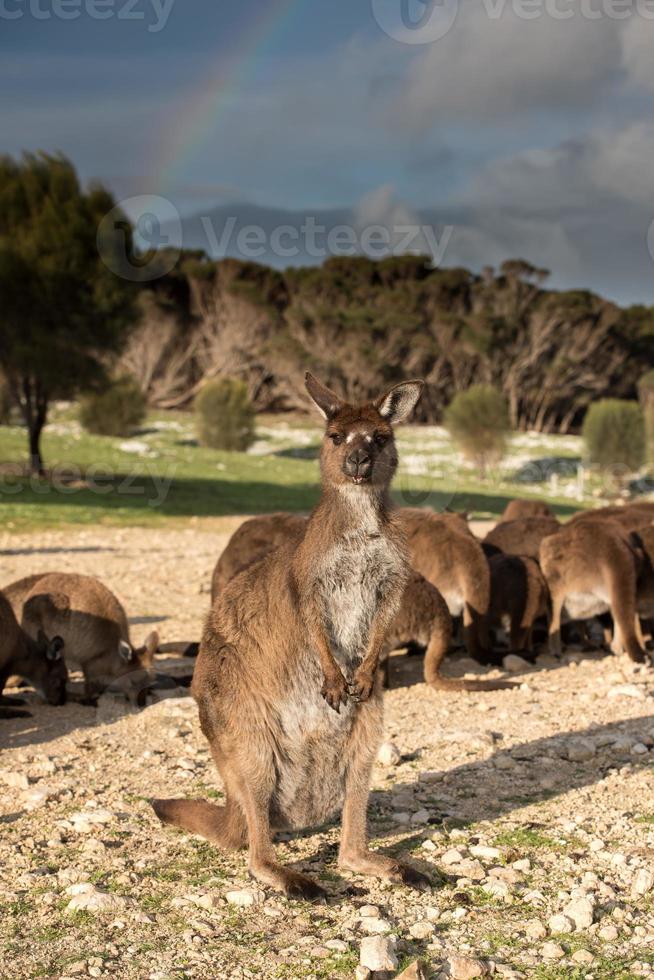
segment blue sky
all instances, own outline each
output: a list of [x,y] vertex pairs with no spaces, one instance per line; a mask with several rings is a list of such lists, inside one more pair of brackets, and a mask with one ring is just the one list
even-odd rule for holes
[[[654,2],[632,0],[447,0],[13,0],[0,0],[0,151],[16,154],[25,149],[61,150],[72,159],[85,179],[100,178],[121,198],[148,193],[169,197],[184,216],[227,208],[346,211],[358,222],[439,221],[454,226],[443,263],[480,267],[517,254],[552,270],[553,285],[589,287],[622,302],[654,302],[654,262],[647,244],[654,213]],[[406,13],[421,29],[402,27],[402,3]]]

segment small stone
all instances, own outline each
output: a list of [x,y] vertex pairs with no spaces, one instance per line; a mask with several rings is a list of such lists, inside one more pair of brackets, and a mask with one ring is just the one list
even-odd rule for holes
[[632,746],[631,751],[633,755],[641,756],[647,754],[649,750],[647,746],[640,742]]
[[380,936],[371,936],[362,940],[360,951],[360,965],[373,972],[378,971],[396,971],[398,966],[398,961],[395,951],[395,941],[391,938]]
[[485,845],[474,845],[469,848],[472,855],[478,858],[489,860],[498,860],[501,856],[501,852],[499,848]]
[[511,756],[506,754],[500,754],[493,760],[496,768],[502,770],[509,770],[515,768],[517,764]]
[[631,890],[632,896],[638,897],[647,894],[654,886],[654,872],[647,868],[641,868],[637,872],[633,881]]
[[356,967],[355,974],[355,980],[368,980],[372,975],[371,971],[365,966],[360,965]]
[[411,824],[416,825],[423,825],[428,823],[430,816],[430,812],[423,808],[414,813],[411,818]]
[[325,947],[330,950],[344,953],[348,951],[349,947],[347,943],[342,940],[338,939],[332,939],[325,942]]
[[511,887],[507,882],[501,879],[492,878],[482,885],[483,891],[494,897],[507,901],[512,895]]
[[603,941],[612,942],[618,939],[619,933],[618,929],[612,925],[606,925],[599,929],[598,934]]
[[392,930],[391,924],[386,920],[382,918],[369,917],[365,917],[360,920],[360,926],[361,930],[371,935],[382,935],[390,933]]
[[29,787],[29,779],[26,773],[9,770],[4,770],[0,772],[0,779],[6,786],[21,790],[27,790]]
[[88,881],[69,886],[66,890],[72,897],[66,908],[67,911],[83,911],[94,912],[114,911],[124,907],[126,903],[124,899],[119,896],[101,891]]
[[594,961],[594,957],[592,953],[587,950],[582,948],[577,950],[573,953],[571,958],[575,963],[588,964],[592,963]]
[[389,767],[398,765],[401,759],[401,754],[399,749],[392,741],[386,741],[380,746],[377,758],[378,763],[383,766]]
[[530,669],[531,665],[523,658],[515,654],[508,654],[503,659],[502,664],[505,670],[512,672],[519,672],[525,670]]
[[488,966],[481,960],[463,956],[453,956],[449,958],[449,969],[450,977],[454,980],[472,980],[477,977],[486,977],[489,973]]
[[587,761],[593,758],[596,754],[596,748],[595,744],[591,739],[583,738],[577,738],[569,741],[567,747],[567,756],[570,761],[579,762]]
[[428,851],[432,851],[436,850],[436,845],[431,839],[427,839],[422,842],[421,847],[424,850]]
[[599,852],[605,850],[605,842],[600,839],[595,839],[591,841],[589,846],[591,851],[595,852]]
[[543,924],[538,920],[534,919],[535,920],[529,920],[525,925],[525,932],[528,937],[536,940],[545,938],[547,934],[547,930]]
[[247,907],[262,904],[265,899],[265,893],[258,889],[243,889],[241,890],[234,890],[226,893],[225,898],[228,903],[240,907]]
[[531,871],[531,863],[530,859],[526,858],[524,859],[520,859],[512,863],[512,867],[517,871],[525,873]]
[[379,908],[374,905],[363,905],[359,910],[359,915],[362,917],[379,917]]
[[22,798],[27,810],[34,810],[48,802],[48,800],[56,796],[56,791],[49,787],[40,785],[25,791]]
[[478,860],[464,859],[455,867],[456,872],[458,876],[468,878],[474,881],[483,881],[486,876],[486,872],[483,866]]
[[578,930],[583,930],[588,928],[593,924],[594,914],[594,904],[587,898],[577,898],[568,904],[563,912],[564,916],[572,920],[574,927]]
[[562,958],[565,956],[565,952],[561,946],[557,943],[551,942],[547,942],[542,946],[541,951],[543,958],[553,960],[557,960]]
[[615,685],[608,689],[607,696],[610,698],[627,697],[639,700],[644,700],[646,695],[643,689],[637,685],[633,684],[622,684],[618,685]]
[[558,914],[551,917],[548,922],[548,926],[552,934],[566,934],[574,931],[575,926],[574,921],[567,916],[562,914]]
[[463,859],[462,853],[457,849],[450,849],[443,854],[440,859],[441,863],[445,865],[452,865],[460,863]]
[[435,933],[435,926],[431,923],[425,920],[417,922],[411,926],[409,932],[412,937],[419,940],[427,940]]

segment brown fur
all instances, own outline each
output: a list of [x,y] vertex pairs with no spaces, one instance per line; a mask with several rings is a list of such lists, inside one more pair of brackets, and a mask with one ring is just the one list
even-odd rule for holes
[[554,514],[549,505],[543,501],[528,499],[514,499],[508,503],[501,517],[501,522],[507,522],[523,518],[540,517],[549,517],[553,518]]
[[[425,668],[425,681],[435,689],[446,689],[460,691],[479,691],[504,689],[513,685],[507,682],[461,680],[443,677],[440,672],[442,662],[451,644],[452,634],[451,618],[445,602],[438,590],[418,573],[412,571],[403,595],[399,611],[390,629],[381,659],[384,664],[385,683],[388,687],[389,654],[394,650],[415,643],[426,648]],[[277,513],[253,518],[243,523],[231,538],[219,559],[214,571],[212,584],[221,583],[212,596],[212,601],[230,578],[295,536],[302,534],[308,520],[304,516],[287,513]]]
[[647,525],[630,534],[631,545],[640,553],[641,558],[637,583],[637,609],[639,617],[649,621],[654,621],[654,525]]
[[[0,592],[0,697],[10,675],[16,675],[27,680],[36,687],[50,704],[59,705],[65,703],[67,672],[61,653],[63,642],[60,637],[55,636],[49,641],[42,632],[37,639],[30,638],[20,627],[10,603],[4,595]],[[0,717],[15,717],[16,714],[0,710]]]
[[501,521],[487,534],[483,542],[483,549],[489,558],[496,554],[501,554],[525,556],[538,560],[541,542],[548,536],[557,532],[563,526],[553,517],[525,517],[506,522]]
[[211,598],[212,603],[232,578],[250,564],[258,560],[296,535],[302,535],[306,526],[307,518],[301,515],[281,512],[254,517],[241,524],[231,537],[217,562],[212,575]]
[[601,520],[611,520],[616,522],[627,532],[651,525],[654,521],[654,504],[645,501],[621,506],[611,506],[578,512],[569,520],[569,525],[577,524],[581,522]]
[[67,662],[79,665],[84,675],[86,696],[93,699],[110,684],[134,696],[142,691],[150,679],[153,654],[158,644],[158,635],[152,632],[141,649],[134,649],[130,643],[127,619],[124,609],[113,593],[96,578],[72,573],[49,573],[21,580],[7,587],[6,592],[20,612],[22,626],[30,636],[36,637],[40,631],[49,636],[56,634],[64,638]]
[[446,603],[440,592],[419,573],[413,570],[404,591],[400,608],[387,637],[386,646],[382,659],[385,665],[385,680],[388,687],[388,669],[390,652],[413,643],[426,648],[424,663],[424,681],[436,690],[463,691],[493,691],[507,689],[515,686],[509,681],[470,680],[445,677],[440,673],[443,660],[450,647],[452,639],[452,620]]
[[308,375],[306,387],[328,422],[321,453],[322,496],[299,539],[288,541],[232,579],[219,596],[208,618],[191,689],[198,703],[201,726],[225,785],[227,802],[223,808],[196,801],[153,801],[160,818],[229,848],[249,842],[250,872],[259,880],[287,894],[312,898],[323,892],[309,877],[278,864],[270,838],[274,828],[298,829],[322,823],[343,809],[339,863],[350,870],[421,885],[426,879],[403,862],[368,850],[365,827],[370,775],[382,733],[382,693],[377,667],[390,624],[397,611],[408,572],[401,528],[389,508],[388,487],[398,460],[389,421],[400,421],[411,412],[421,389],[416,382],[396,387],[372,404],[351,407]]
[[491,612],[490,619],[492,625],[501,625],[504,617],[508,617],[510,624],[510,648],[512,652],[531,652],[533,647],[532,634],[535,621],[541,617],[547,617],[549,609],[549,596],[547,584],[536,560],[526,556],[496,554],[489,559],[491,578]]
[[464,639],[469,653],[474,657],[482,657],[488,654],[488,615],[490,600],[490,575],[487,562],[481,546],[470,530],[464,518],[457,514],[445,513],[437,514],[431,511],[407,508],[400,512],[403,525],[406,531],[411,566],[436,587],[443,596],[452,615],[463,615]]
[[632,660],[642,662],[647,658],[637,636],[636,623],[636,598],[638,559],[627,534],[617,522],[610,520],[594,520],[570,524],[541,542],[540,563],[549,587],[552,605],[550,628],[550,647],[553,653],[561,653],[560,629],[562,612],[567,612],[570,619],[586,619],[610,610],[614,621],[614,649],[619,653],[623,646]]

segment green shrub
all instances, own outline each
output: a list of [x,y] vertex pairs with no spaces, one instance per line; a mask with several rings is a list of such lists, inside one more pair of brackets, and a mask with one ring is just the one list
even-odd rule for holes
[[79,416],[81,424],[88,432],[99,435],[118,436],[129,436],[133,429],[141,424],[145,418],[147,405],[146,398],[135,380],[128,376],[117,379],[103,391],[86,396],[81,403]]
[[591,405],[584,420],[583,433],[587,456],[590,462],[605,467],[620,467],[632,472],[636,470],[643,464],[645,453],[645,428],[643,414],[637,402],[615,399],[603,399]]
[[195,402],[197,432],[200,444],[214,449],[244,451],[251,445],[254,439],[255,414],[245,383],[236,379],[222,378],[205,384],[197,396]]
[[504,453],[507,437],[510,431],[510,423],[507,403],[505,398],[499,390],[490,385],[473,385],[466,391],[457,394],[445,412],[445,425],[453,439],[465,455],[476,463],[483,477],[489,464],[498,462]]

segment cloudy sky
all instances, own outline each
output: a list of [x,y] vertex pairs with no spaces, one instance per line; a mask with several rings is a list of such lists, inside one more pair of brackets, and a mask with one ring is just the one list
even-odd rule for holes
[[16,154],[25,149],[61,150],[74,161],[83,177],[103,179],[120,199],[145,194],[166,197],[186,216],[219,213],[277,213],[351,215],[356,226],[430,223],[438,238],[451,225],[442,262],[479,268],[518,255],[552,270],[552,285],[590,287],[618,302],[654,302],[654,229],[654,2],[643,0],[342,0],[0,0],[0,151]]

